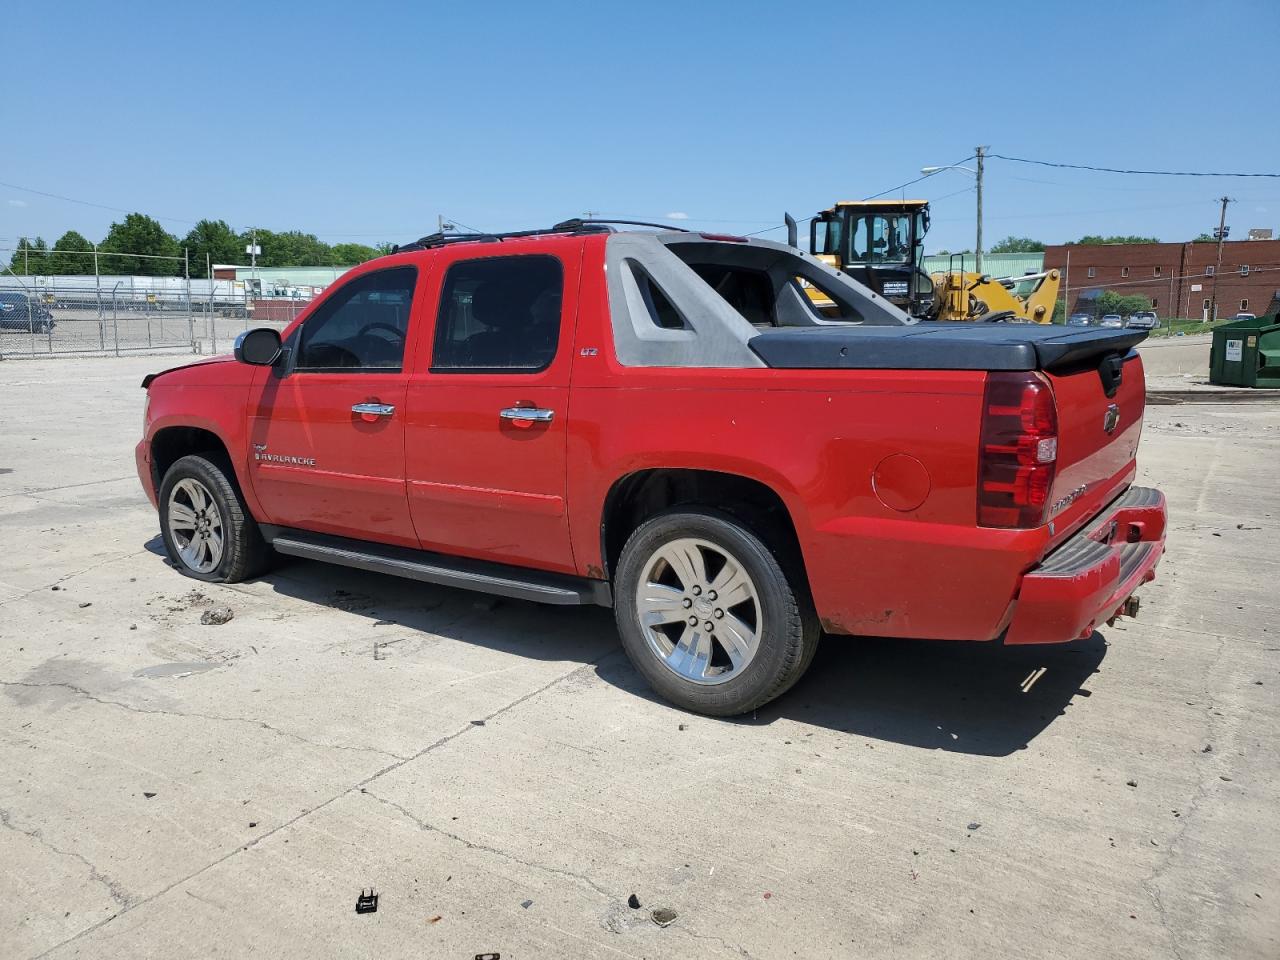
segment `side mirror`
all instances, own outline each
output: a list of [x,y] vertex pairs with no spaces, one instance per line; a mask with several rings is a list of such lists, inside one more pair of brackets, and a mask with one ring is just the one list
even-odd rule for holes
[[235,341],[234,354],[236,360],[250,365],[273,366],[282,353],[282,344],[279,332],[271,328],[257,328],[240,334]]

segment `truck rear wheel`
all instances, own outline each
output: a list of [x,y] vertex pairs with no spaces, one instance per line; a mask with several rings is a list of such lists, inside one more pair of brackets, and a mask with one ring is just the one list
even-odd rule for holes
[[615,579],[615,615],[625,651],[656,692],[679,707],[708,715],[729,716],[750,712],[783,693],[798,680],[811,661],[821,634],[801,577],[791,581],[769,548],[751,531],[727,514],[694,508],[678,508],[649,519],[633,533],[622,550]]
[[269,560],[270,551],[231,476],[229,466],[205,455],[188,455],[177,460],[164,475],[159,494],[160,526],[167,553],[179,571],[190,577],[209,582],[239,582],[264,570]]

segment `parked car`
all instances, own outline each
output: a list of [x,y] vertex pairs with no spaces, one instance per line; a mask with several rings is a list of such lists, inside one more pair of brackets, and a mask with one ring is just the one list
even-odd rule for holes
[[1124,320],[1121,315],[1115,314],[1107,314],[1102,316],[1099,325],[1105,328],[1120,328],[1124,326]]
[[1084,313],[1077,313],[1070,316],[1066,321],[1066,325],[1071,326],[1089,326],[1094,325],[1094,319],[1092,315]]
[[1256,319],[1256,315],[1249,312],[1238,312],[1233,319],[1237,321],[1242,320],[1251,320]]
[[51,313],[36,297],[20,292],[0,291],[0,329],[15,330],[38,333],[50,333],[56,323]]
[[1153,311],[1138,311],[1128,317],[1125,323],[1126,327],[1132,329],[1152,330],[1157,328],[1159,325],[1158,315]]
[[[281,333],[265,327],[241,334],[231,356],[146,376],[147,406],[136,458],[141,484],[158,511],[164,547],[177,570],[197,580],[233,583],[264,571],[273,552],[547,603],[611,605],[626,654],[657,692],[683,708],[714,715],[746,713],[786,691],[809,667],[821,635],[871,635],[1030,644],[1068,642],[1137,607],[1134,591],[1153,577],[1164,548],[1165,499],[1158,490],[1133,486],[1145,398],[1140,331],[1071,331],[1053,325],[919,322],[816,258],[785,244],[680,231],[618,232],[573,221],[541,233],[459,238],[436,235],[348,271]],[[820,314],[799,281],[818,288],[832,305]]]

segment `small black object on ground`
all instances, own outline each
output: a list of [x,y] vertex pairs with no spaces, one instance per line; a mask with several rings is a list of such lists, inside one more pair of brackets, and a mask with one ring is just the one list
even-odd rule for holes
[[632,893],[629,897],[627,903],[628,907],[632,909],[640,909],[641,904],[636,894]]
[[367,892],[362,889],[360,896],[358,897],[355,910],[357,914],[377,912],[379,895],[371,888]]

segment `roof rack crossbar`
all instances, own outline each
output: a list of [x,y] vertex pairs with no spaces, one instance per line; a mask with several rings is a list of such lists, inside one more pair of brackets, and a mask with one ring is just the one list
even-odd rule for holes
[[644,226],[680,232],[690,232],[688,229],[667,224],[655,222],[625,219],[596,218],[571,218],[555,225],[554,229],[559,230],[563,228],[568,230],[579,229],[585,225],[619,225]]

